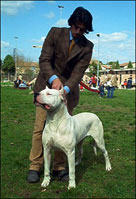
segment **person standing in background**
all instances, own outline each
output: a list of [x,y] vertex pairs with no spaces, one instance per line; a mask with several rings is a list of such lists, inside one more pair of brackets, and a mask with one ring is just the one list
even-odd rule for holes
[[97,81],[96,75],[94,72],[93,75],[91,78],[91,86],[92,84],[95,89]]
[[114,93],[115,87],[119,86],[118,85],[117,82],[117,78],[113,70],[110,70],[108,74],[107,73],[107,77],[100,83],[100,86],[102,86],[106,83],[107,86],[106,87],[108,91],[107,96],[107,98],[113,98],[114,97]]

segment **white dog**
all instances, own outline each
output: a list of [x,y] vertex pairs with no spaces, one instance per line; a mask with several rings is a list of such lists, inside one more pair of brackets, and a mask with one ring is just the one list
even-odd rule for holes
[[[94,151],[96,155],[97,153],[96,146],[97,146],[102,150],[105,160],[106,166],[106,170],[109,171],[111,170],[111,165],[109,159],[108,154],[105,148],[104,140],[103,135],[103,127],[101,122],[99,118],[95,114],[91,113],[82,113],[72,116],[70,116],[67,110],[66,104],[64,102],[64,91],[62,88],[60,91],[53,89],[44,89],[38,94],[37,100],[39,103],[44,104],[47,110],[47,117],[46,124],[44,129],[42,138],[44,150],[44,179],[41,185],[43,187],[48,186],[50,181],[50,173],[51,151],[51,147],[55,147],[64,151],[67,156],[68,160],[69,172],[69,184],[68,189],[76,187],[75,180],[75,165],[80,164],[83,152],[82,149],[82,143],[85,137],[92,136],[95,141]],[[79,151],[79,156],[77,161],[75,164],[75,149],[76,143]]]

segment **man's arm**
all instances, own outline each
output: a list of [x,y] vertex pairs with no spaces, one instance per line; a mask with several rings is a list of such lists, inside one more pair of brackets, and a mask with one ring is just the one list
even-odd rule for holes
[[[52,64],[51,61],[53,57],[54,53],[54,37],[53,37],[55,33],[55,29],[53,28],[52,27],[48,34],[45,40],[43,45],[41,54],[39,60],[39,62],[40,70],[44,78],[47,79],[50,84],[52,84],[52,88],[55,89],[60,90],[63,86],[62,82],[61,81],[58,77],[59,76],[56,76],[52,68]],[[69,91],[69,89],[65,88],[64,88],[66,91],[67,94]],[[46,64],[46,68],[45,66]]]
[[54,75],[55,75],[52,67],[52,61],[51,63],[54,53],[54,40],[55,28],[51,28],[51,29],[48,34],[43,44],[43,45],[40,57],[39,58],[39,62],[40,72],[41,72],[43,77],[45,78],[43,79],[49,80],[50,77]]
[[[55,89],[60,90],[63,86],[63,85],[59,78],[55,75],[53,75],[49,80],[48,82],[51,84],[52,84],[52,89]],[[68,86],[64,86],[65,94],[68,94],[70,92],[70,88]]]

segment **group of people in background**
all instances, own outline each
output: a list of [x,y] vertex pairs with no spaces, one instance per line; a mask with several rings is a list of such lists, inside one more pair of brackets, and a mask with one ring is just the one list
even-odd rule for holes
[[[115,88],[118,88],[118,84],[117,81],[118,79],[114,71],[112,70],[110,70],[107,75],[108,76],[105,76],[104,80],[100,81],[100,78],[98,78],[98,82],[97,82],[97,78],[95,73],[94,72],[91,78],[90,77],[89,86],[91,88],[96,88],[97,83],[98,83],[98,86],[100,97],[104,97],[106,95],[105,93],[105,88],[107,91],[107,98],[113,98],[114,96],[114,92]],[[122,87],[123,88],[127,89],[131,89],[132,87],[132,76],[130,75],[131,76],[127,79],[129,80],[125,79],[123,84]]]
[[[105,92],[105,88],[107,91],[107,98],[113,98],[114,96],[114,92],[115,88],[119,87],[118,86],[117,81],[118,80],[116,75],[115,74],[113,70],[110,70],[108,74],[106,75],[104,80],[100,81],[100,77],[98,80],[98,86],[100,93],[100,97],[104,97],[106,95]],[[89,86],[91,88],[96,88],[97,82],[97,78],[95,73],[94,72],[91,78],[90,77]],[[132,85],[132,77],[130,76],[129,78],[124,80],[124,82],[122,86],[125,89],[131,89]],[[22,77],[20,74],[15,82],[14,80],[14,87],[17,88],[24,83],[22,79]],[[26,83],[27,86],[31,87],[32,90],[33,88],[33,87],[37,78],[35,78],[31,81]],[[80,90],[82,91],[84,89],[83,86],[80,85]],[[29,93],[32,94],[33,94],[33,90],[32,92]]]
[[[27,82],[23,81],[22,75],[19,75],[15,81],[14,82],[14,88],[25,88],[29,87],[30,90],[34,90],[33,89],[33,88],[37,78],[36,77],[32,80]],[[31,91],[29,94],[33,94],[33,91]]]
[[129,80],[125,79],[123,85],[121,86],[125,89],[131,89],[132,87],[132,77],[131,76],[127,79]]
[[118,87],[117,82],[118,79],[113,70],[112,71],[111,69],[107,75],[104,80],[100,81],[100,78],[98,78],[98,81],[95,73],[93,73],[93,74],[91,78],[90,77],[89,86],[91,88],[96,88],[97,83],[98,83],[98,87],[100,92],[100,97],[104,97],[106,95],[104,91],[105,87],[107,90],[107,98],[113,98],[115,88]]
[[113,70],[110,70],[109,72],[103,81],[100,82],[99,87],[100,93],[100,97],[104,97],[105,93],[104,92],[104,86],[107,90],[107,98],[113,98],[114,96],[114,91],[117,86],[118,88],[117,80],[118,80],[116,75],[115,74]]
[[14,86],[15,88],[19,88],[19,86],[23,83],[22,76],[23,75],[19,75],[15,81],[14,82]]

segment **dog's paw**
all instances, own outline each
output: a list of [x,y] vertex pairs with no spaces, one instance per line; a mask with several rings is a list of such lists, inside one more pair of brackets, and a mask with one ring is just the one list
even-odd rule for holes
[[46,177],[43,181],[41,185],[41,187],[47,187],[48,186],[50,182],[50,178],[48,178]]
[[81,161],[76,161],[75,166],[79,165]]
[[106,171],[110,171],[112,169],[111,166],[110,162],[107,166],[106,164]]
[[76,185],[74,181],[70,182],[69,183],[68,190],[73,189],[71,188],[76,188]]

